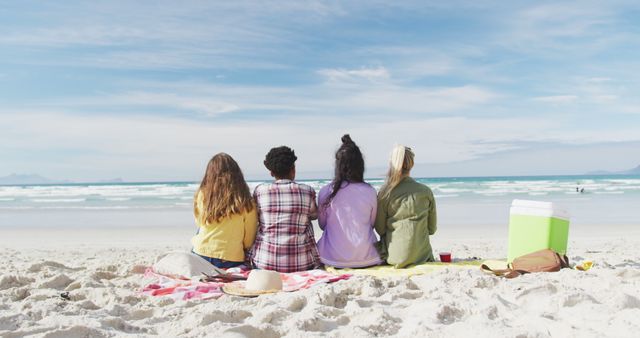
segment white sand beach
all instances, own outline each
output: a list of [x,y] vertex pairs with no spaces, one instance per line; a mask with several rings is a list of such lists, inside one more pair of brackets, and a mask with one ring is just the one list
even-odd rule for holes
[[[215,337],[358,337],[529,338],[640,337],[640,1],[327,1],[80,0],[38,1],[0,1],[0,338]],[[547,248],[567,254],[571,267],[555,272],[527,273],[511,280],[480,269],[484,260],[505,262]],[[387,265],[361,270],[317,267],[313,240],[324,262],[346,267],[377,264],[376,250],[385,249],[389,261],[401,267],[428,258],[426,236],[434,254],[451,253],[454,262],[429,262],[398,271]],[[250,247],[256,266],[290,271],[314,266],[319,269],[286,273],[250,270],[240,264]],[[222,272],[207,261],[220,266],[240,265]]]
[[[640,329],[640,237],[635,227],[621,227],[626,233],[612,233],[603,237],[593,232],[571,237],[568,254],[572,261],[593,260],[596,266],[587,272],[566,269],[560,272],[532,274],[509,280],[484,274],[478,269],[446,268],[430,274],[411,277],[382,278],[357,276],[351,279],[296,292],[245,298],[226,295],[214,300],[194,301],[175,301],[169,298],[140,295],[139,290],[147,282],[142,274],[158,255],[176,249],[187,250],[192,229],[172,228],[133,228],[113,230],[87,229],[0,230],[0,256],[3,262],[0,272],[0,337],[62,337],[175,336],[194,337],[217,336],[276,337],[350,337],[354,336],[441,337],[447,336],[508,337],[634,337]],[[434,236],[434,250],[450,250],[456,258],[500,258],[506,256],[506,238],[458,239]],[[59,295],[69,291],[68,301]]]

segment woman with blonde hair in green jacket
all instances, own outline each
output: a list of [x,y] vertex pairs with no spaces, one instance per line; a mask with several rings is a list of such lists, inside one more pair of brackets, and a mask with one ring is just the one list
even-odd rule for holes
[[410,172],[414,164],[414,154],[411,148],[396,144],[392,152],[390,160],[390,167],[384,184],[379,191],[376,221],[374,226],[381,239],[376,245],[381,256],[389,264],[399,268],[434,260],[429,236],[435,234],[437,227],[437,220],[435,200],[431,189],[410,177]]

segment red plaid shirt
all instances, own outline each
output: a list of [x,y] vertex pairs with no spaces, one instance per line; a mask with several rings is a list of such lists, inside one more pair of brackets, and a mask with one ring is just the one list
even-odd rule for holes
[[313,269],[320,266],[320,262],[310,215],[316,211],[315,192],[310,186],[283,179],[271,183],[261,184],[255,188],[254,195],[259,215],[259,222],[257,234],[250,256],[253,264],[256,268],[284,272],[292,272]]

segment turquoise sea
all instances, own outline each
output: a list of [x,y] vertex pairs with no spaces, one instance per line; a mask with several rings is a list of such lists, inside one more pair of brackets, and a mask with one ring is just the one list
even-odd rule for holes
[[[572,223],[583,224],[640,224],[640,176],[545,176],[421,178],[418,181],[430,186],[436,197],[440,224],[473,225],[505,224],[508,220],[509,206],[513,199],[524,199],[550,201],[569,211],[572,217]],[[101,183],[43,185],[0,186],[0,227],[39,227],[62,226],[68,227],[115,226],[190,226],[194,223],[191,214],[193,195],[197,186],[197,182],[154,182],[150,183],[123,183],[111,184]],[[300,180],[318,190],[330,181],[326,179]],[[383,184],[383,179],[369,179],[369,183],[378,188]],[[250,181],[248,185],[252,188],[264,181]]]

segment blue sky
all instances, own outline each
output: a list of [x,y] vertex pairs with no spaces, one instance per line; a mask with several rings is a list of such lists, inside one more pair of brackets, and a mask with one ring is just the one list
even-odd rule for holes
[[238,160],[249,178],[265,177],[261,163],[268,148],[286,143],[298,152],[298,171],[304,176],[328,176],[332,170],[332,156],[342,134],[348,132],[364,151],[370,177],[382,175],[393,143],[409,144],[417,153],[416,176],[556,174],[580,173],[596,169],[623,170],[640,164],[640,25],[640,6],[631,1],[586,1],[576,2],[407,1],[397,5],[387,1],[324,2],[185,1],[178,6],[172,1],[60,1],[56,2],[4,1],[0,5],[0,176],[12,173],[35,173],[59,179],[92,180],[121,177],[127,180],[198,179],[211,155],[225,150]]

